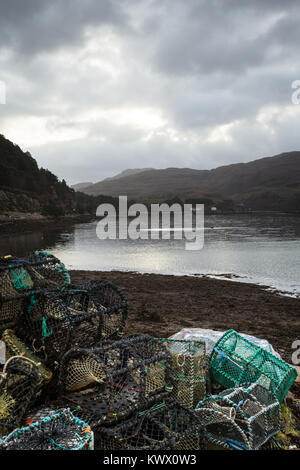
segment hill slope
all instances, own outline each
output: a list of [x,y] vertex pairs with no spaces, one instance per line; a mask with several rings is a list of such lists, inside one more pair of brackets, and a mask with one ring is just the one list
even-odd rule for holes
[[71,188],[75,190],[76,191],[81,191],[86,188],[87,188],[93,184],[92,182],[81,182],[83,183],[74,184],[76,185],[71,185]]
[[112,177],[105,178],[103,181],[110,181],[119,179],[125,177],[138,174],[143,172],[150,171],[154,170],[154,168],[142,168],[136,169],[136,168],[134,169],[130,169],[124,170],[116,175]]
[[271,157],[259,159],[248,163],[235,164],[224,166],[211,170],[201,170],[170,168],[162,170],[151,170],[109,181],[104,180],[85,189],[84,192],[95,195],[99,193],[112,196],[125,195],[137,199],[160,200],[177,196],[184,200],[191,198],[208,197],[217,201],[225,198],[248,204],[254,209],[271,210],[300,210],[300,152],[290,152]]
[[43,208],[50,204],[57,209],[57,215],[66,211],[72,211],[75,206],[74,195],[74,191],[68,187],[65,181],[59,181],[57,177],[47,169],[39,168],[36,161],[29,152],[23,152],[20,147],[7,140],[3,135],[0,135],[0,210],[23,212],[38,212]]
[[79,213],[79,214],[88,213],[94,215],[99,204],[105,202],[109,202],[116,205],[118,201],[106,196],[99,196],[95,197],[84,194],[81,192],[76,192],[66,184],[64,180],[60,181],[55,175],[48,170],[38,167],[36,160],[31,156],[29,152],[23,152],[20,147],[7,140],[3,135],[0,135],[0,213],[15,212],[41,213],[45,215],[58,216],[68,213],[74,214]]

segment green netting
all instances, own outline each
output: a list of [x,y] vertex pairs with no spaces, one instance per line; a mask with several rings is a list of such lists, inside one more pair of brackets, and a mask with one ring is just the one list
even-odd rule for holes
[[224,334],[216,344],[211,354],[210,361],[210,370],[212,379],[227,388],[236,387],[244,383],[252,383],[257,382],[273,393],[280,403],[282,402],[297,376],[297,370],[279,358],[246,339],[231,329]]
[[63,355],[70,349],[76,347],[86,348],[96,346],[100,341],[118,339],[123,335],[127,314],[127,300],[123,293],[113,284],[102,280],[96,280],[80,286],[70,285],[59,288],[47,289],[42,290],[34,296],[30,296],[16,322],[16,333],[24,342],[27,346],[39,354],[43,351],[47,365],[52,366],[55,362],[60,361]]
[[71,279],[69,274],[64,264],[47,251],[43,250],[44,251],[37,251],[32,255],[28,256],[28,261],[34,266],[36,271],[40,274],[47,279],[51,279],[55,281],[55,284],[71,284]]
[[23,259],[15,258],[11,256],[0,258],[0,332],[15,326],[18,317],[22,311],[27,298],[31,298],[32,304],[35,304],[35,294],[45,288],[54,287],[65,285],[70,283],[70,277],[64,265],[56,258],[48,252],[36,252]]
[[205,342],[200,341],[188,340],[161,339],[171,354],[172,359],[171,374],[171,383],[173,387],[171,394],[177,401],[186,405],[191,408],[193,408],[206,396],[206,369]]

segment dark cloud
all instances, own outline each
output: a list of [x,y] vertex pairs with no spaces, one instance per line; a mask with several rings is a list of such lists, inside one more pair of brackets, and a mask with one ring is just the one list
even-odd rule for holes
[[82,180],[97,180],[129,167],[181,167],[210,168],[232,162],[245,161],[297,148],[300,108],[291,104],[291,83],[300,78],[300,67],[298,57],[300,10],[299,1],[259,0],[244,2],[236,0],[142,0],[109,0],[102,2],[95,0],[23,0],[0,1],[0,79],[7,84],[7,104],[0,107],[1,132],[33,153],[40,164],[47,167],[72,183]]
[[0,45],[5,48],[11,48],[20,53],[28,55],[73,45],[79,46],[84,40],[84,34],[88,27],[103,25],[112,25],[120,27],[126,24],[127,12],[123,10],[121,1],[113,0],[107,0],[103,2],[92,0],[50,0],[26,0],[22,1],[18,0],[0,0],[0,26],[1,34]]

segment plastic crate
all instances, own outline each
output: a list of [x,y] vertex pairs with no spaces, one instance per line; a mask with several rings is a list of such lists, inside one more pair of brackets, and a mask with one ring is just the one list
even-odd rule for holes
[[282,402],[297,376],[297,370],[279,358],[246,339],[231,329],[225,333],[215,345],[210,358],[210,368],[212,380],[214,380],[226,388],[237,387],[245,383],[251,383],[258,382],[273,393],[280,403]]

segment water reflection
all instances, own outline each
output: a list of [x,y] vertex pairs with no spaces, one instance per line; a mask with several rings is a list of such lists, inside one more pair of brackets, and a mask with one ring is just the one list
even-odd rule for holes
[[190,252],[185,249],[185,240],[166,240],[99,240],[96,235],[96,222],[79,224],[67,231],[71,236],[64,236],[65,230],[42,230],[28,234],[22,234],[10,236],[0,236],[0,255],[12,254],[21,256],[38,249],[47,249],[57,255],[71,269],[114,270],[127,270],[173,274],[209,274],[213,275],[231,273],[246,281],[257,282],[295,293],[300,292],[300,219],[292,216],[264,216],[244,215],[242,216],[211,216],[205,218],[205,242],[203,250]]
[[[60,246],[62,247],[70,242],[70,239],[65,239],[62,234],[65,233],[60,230],[53,230],[42,230],[31,232],[32,233],[2,235],[0,234],[0,256],[4,256],[9,254],[20,257],[25,256],[34,251],[44,249],[52,249],[56,246]],[[69,233],[74,236],[74,227],[68,230]]]

